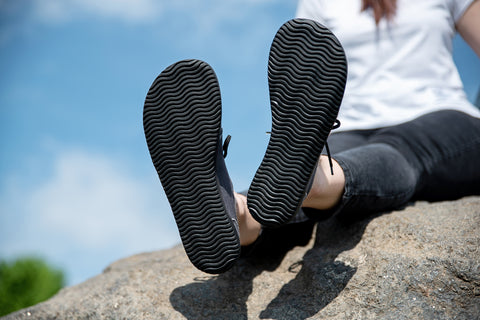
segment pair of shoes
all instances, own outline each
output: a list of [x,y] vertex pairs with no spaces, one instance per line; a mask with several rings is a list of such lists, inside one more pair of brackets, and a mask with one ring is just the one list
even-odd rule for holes
[[[143,116],[145,135],[152,160],[172,209],[187,256],[196,267],[204,272],[216,274],[229,270],[240,255],[241,251],[233,188],[224,161],[228,145],[229,136],[222,147],[221,106],[220,88],[215,73],[207,63],[197,60],[182,60],[168,67],[154,81],[146,97]],[[254,177],[247,196],[248,207],[253,217],[266,227],[275,227],[285,224],[295,215],[309,190],[311,179],[315,171],[319,156],[336,119],[343,94],[347,73],[346,59],[340,43],[328,29],[316,22],[305,19],[294,19],[285,23],[276,34],[271,47],[268,64],[268,78],[272,115],[272,134],[263,160]]]

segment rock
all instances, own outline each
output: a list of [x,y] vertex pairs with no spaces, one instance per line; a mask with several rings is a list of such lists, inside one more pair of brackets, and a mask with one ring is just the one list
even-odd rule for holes
[[[181,246],[167,250],[136,255],[113,263],[101,274],[79,285],[63,289],[51,300],[6,316],[3,320],[22,319],[264,319],[480,319],[480,197],[470,197],[456,201],[436,203],[419,202],[402,210],[381,215],[350,224],[331,219],[316,225],[316,236],[306,246],[298,247],[273,257],[241,259],[231,271],[218,276],[211,276],[196,270],[189,262]],[[293,239],[293,233],[283,233],[281,239]]]

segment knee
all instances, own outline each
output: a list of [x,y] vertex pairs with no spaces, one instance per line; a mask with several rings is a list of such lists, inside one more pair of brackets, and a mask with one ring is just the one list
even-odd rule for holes
[[387,196],[402,194],[413,194],[417,186],[418,180],[418,173],[414,165],[411,164],[401,151],[388,144],[382,143],[375,143],[367,146],[355,155],[358,161],[354,166],[359,178],[361,176],[364,181],[364,188],[367,189],[371,188],[380,195]]

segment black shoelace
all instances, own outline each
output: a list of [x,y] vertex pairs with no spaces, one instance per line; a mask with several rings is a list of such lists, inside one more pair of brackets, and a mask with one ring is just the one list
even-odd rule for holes
[[[333,163],[331,157],[331,156],[327,140],[325,143],[325,149],[326,149],[329,162],[331,173],[331,175],[334,175],[333,167]],[[333,127],[332,125],[332,130],[339,128],[341,123],[340,122],[338,119],[336,120],[335,121]]]
[[223,146],[223,158],[225,159],[227,155],[228,149],[229,144],[231,140],[231,136],[229,135],[228,134],[224,141]]

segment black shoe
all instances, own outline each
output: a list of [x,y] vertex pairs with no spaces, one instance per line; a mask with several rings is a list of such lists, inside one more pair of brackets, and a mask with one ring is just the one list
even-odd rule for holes
[[295,19],[287,22],[279,29],[273,41],[269,56],[268,75],[272,115],[272,130],[270,140],[263,160],[255,175],[247,196],[249,210],[255,219],[265,226],[272,227],[279,226],[287,222],[296,214],[308,192],[311,178],[315,171],[319,157],[328,136],[335,122],[343,96],[347,75],[347,66],[344,51],[336,37],[326,28],[315,21],[304,19]]
[[184,60],[169,66],[154,81],[146,97],[143,116],[145,135],[153,163],[157,171],[173,212],[186,253],[193,264],[199,269],[208,273],[220,273],[229,269],[238,258],[241,251],[233,188],[225,166],[222,152],[221,105],[220,89],[215,73],[206,62],[195,60]]

